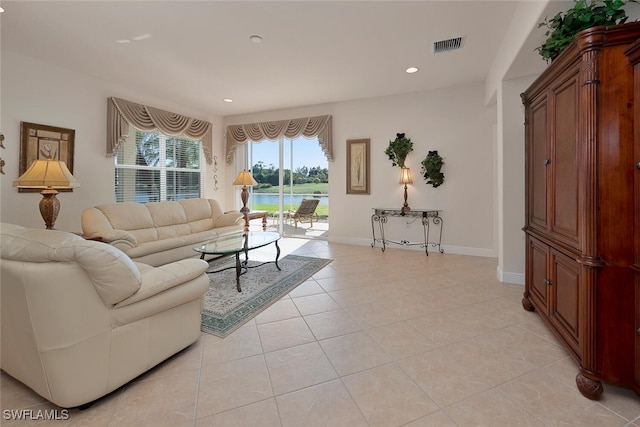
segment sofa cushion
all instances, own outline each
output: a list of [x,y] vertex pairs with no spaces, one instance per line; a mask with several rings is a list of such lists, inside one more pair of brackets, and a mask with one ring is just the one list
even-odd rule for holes
[[122,203],[113,203],[96,206],[107,218],[114,229],[131,230],[153,228],[154,224],[150,212],[144,204],[128,202]]
[[176,237],[138,244],[138,246],[127,249],[127,254],[132,258],[138,258],[150,254],[164,251],[183,246],[186,245],[185,236],[180,237]]
[[214,229],[213,220],[210,216],[209,218],[202,219],[189,222],[190,232],[193,233],[197,233],[206,231],[210,231]]
[[178,202],[183,208],[186,217],[188,222],[191,222],[212,217],[212,212],[211,205],[207,199],[203,199],[185,199]]
[[158,240],[168,239],[185,235],[190,233],[190,228],[187,222],[187,218],[182,205],[174,201],[165,201],[163,202],[152,202],[146,204],[154,223],[155,227],[157,228]]
[[190,245],[193,247],[199,246],[204,242],[211,240],[218,236],[218,228],[213,230],[209,230],[197,233],[193,233],[188,236],[184,236],[185,245]]
[[128,202],[116,203],[96,206],[107,218],[114,229],[121,230],[127,230],[134,236],[138,243],[142,243],[150,241],[158,240],[158,233],[150,213],[145,204]]
[[210,203],[205,199],[186,199],[184,200],[178,201],[183,208],[190,228],[190,233],[196,233],[214,228],[214,221],[212,217],[212,211]]

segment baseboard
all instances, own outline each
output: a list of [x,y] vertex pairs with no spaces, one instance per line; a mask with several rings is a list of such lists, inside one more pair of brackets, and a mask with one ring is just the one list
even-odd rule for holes
[[[445,254],[453,254],[475,256],[494,258],[497,256],[493,249],[462,247],[446,245],[442,245]],[[349,244],[363,246],[371,246],[371,239],[339,237],[329,236],[328,241],[332,243]],[[424,248],[417,246],[406,246],[391,244],[386,247],[407,250],[413,250],[424,251]],[[429,246],[429,253],[437,253],[437,247]],[[381,246],[378,242],[375,247],[380,250]]]
[[522,273],[505,272],[500,269],[500,267],[497,267],[497,277],[500,282],[508,283],[512,284],[523,285],[525,284],[525,275]]

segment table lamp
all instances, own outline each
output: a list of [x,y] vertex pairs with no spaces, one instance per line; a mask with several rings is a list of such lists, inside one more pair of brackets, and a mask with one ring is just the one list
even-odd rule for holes
[[58,193],[57,189],[80,187],[79,183],[71,173],[64,162],[47,158],[46,160],[35,160],[26,171],[17,180],[13,181],[13,186],[21,188],[32,188],[43,189],[40,193],[43,197],[39,204],[39,209],[47,229],[52,230],[60,209],[60,203],[56,196]]
[[247,203],[249,195],[247,190],[247,186],[254,186],[258,184],[254,179],[249,171],[244,170],[239,173],[237,177],[233,183],[233,185],[242,185],[241,199],[243,203],[243,207],[239,211],[246,214],[249,210],[247,207]]
[[410,207],[408,206],[407,199],[408,196],[407,191],[407,184],[413,183],[412,178],[411,171],[409,167],[405,167],[401,169],[401,175],[399,183],[404,185],[404,204],[402,208],[402,212],[410,211]]

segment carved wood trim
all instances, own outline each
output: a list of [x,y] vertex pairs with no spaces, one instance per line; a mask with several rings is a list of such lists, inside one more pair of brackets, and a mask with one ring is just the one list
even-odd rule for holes
[[583,395],[589,399],[594,400],[598,400],[601,396],[603,391],[603,387],[601,382],[590,378],[586,376],[582,369],[577,375],[575,380],[578,389]]

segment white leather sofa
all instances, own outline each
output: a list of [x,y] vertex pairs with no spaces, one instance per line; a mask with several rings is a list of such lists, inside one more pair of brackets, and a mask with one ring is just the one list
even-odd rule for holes
[[204,273],[208,266],[206,262],[198,259],[183,260],[156,268],[133,261],[118,249],[104,243],[85,240],[79,236],[62,231],[23,228],[15,225],[0,224],[1,334],[1,369],[56,405],[67,408],[83,405],[109,393],[197,340],[200,336],[201,313],[203,297],[209,286],[209,280]]
[[218,202],[213,199],[185,199],[187,200],[144,203],[118,203],[106,204],[86,209],[80,214],[84,238],[99,239],[122,250],[133,260],[156,266],[198,255],[193,248],[217,236],[243,232],[244,216],[239,211],[223,212]]

